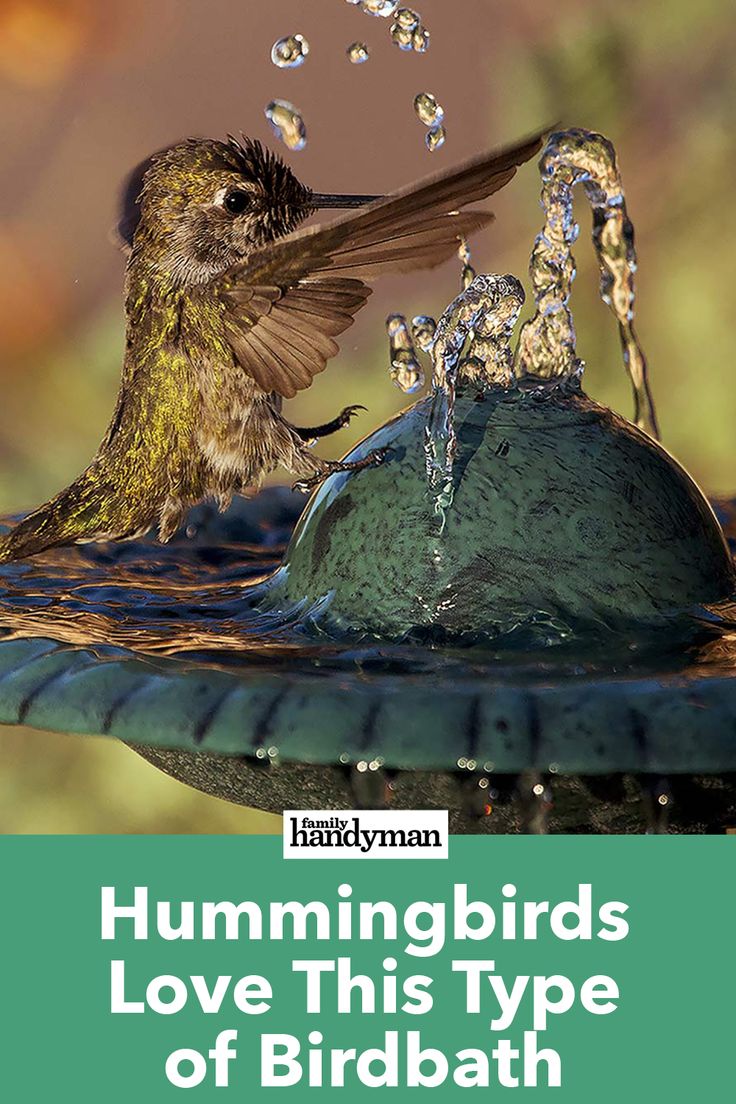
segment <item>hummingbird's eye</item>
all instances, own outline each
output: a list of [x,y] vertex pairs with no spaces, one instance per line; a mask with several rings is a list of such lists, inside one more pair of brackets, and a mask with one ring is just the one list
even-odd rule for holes
[[250,197],[247,192],[240,190],[233,190],[226,195],[224,201],[224,206],[231,214],[236,215],[242,214],[250,205]]

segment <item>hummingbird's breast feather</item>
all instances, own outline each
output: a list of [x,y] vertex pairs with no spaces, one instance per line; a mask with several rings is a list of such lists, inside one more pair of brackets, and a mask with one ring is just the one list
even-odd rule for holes
[[281,403],[280,397],[266,394],[254,381],[233,364],[223,364],[213,360],[204,360],[199,363],[197,372],[201,398],[201,414],[196,433],[196,443],[214,484],[210,490],[217,496],[238,491],[242,487],[259,484],[264,474],[278,465],[280,457],[279,411]]

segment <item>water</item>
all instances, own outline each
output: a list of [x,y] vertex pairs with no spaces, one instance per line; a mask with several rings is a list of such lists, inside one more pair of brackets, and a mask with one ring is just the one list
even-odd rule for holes
[[579,232],[573,216],[572,188],[581,182],[593,210],[593,241],[600,270],[600,295],[617,319],[625,367],[631,379],[634,396],[634,422],[653,437],[658,437],[657,420],[648,381],[646,359],[634,331],[634,318],[636,257],[633,228],[627,214],[624,194],[613,145],[602,136],[578,128],[550,136],[540,163],[542,178],[541,204],[545,214],[545,224],[534,244],[530,264],[530,274],[536,301],[536,314],[522,328],[517,356],[519,372],[546,378],[580,376],[583,366],[576,354],[575,331],[568,300],[576,270],[571,251]]
[[390,374],[393,381],[404,393],[414,393],[424,385],[424,372],[419,362],[406,319],[403,315],[394,313],[385,320],[389,338]]
[[307,138],[306,126],[300,112],[294,105],[287,101],[275,99],[266,106],[265,113],[275,135],[282,140],[287,147],[292,150],[301,150],[306,146]]
[[417,12],[408,8],[401,8],[396,11],[395,20],[397,25],[411,32],[415,31],[420,25],[420,18]]
[[368,60],[370,55],[369,48],[365,43],[357,41],[350,44],[347,49],[347,55],[351,63],[356,64],[363,64]]
[[457,444],[454,420],[455,389],[459,380],[466,379],[476,383],[509,386],[514,380],[514,359],[510,342],[525,296],[520,282],[512,275],[479,275],[446,308],[438,323],[432,348],[434,397],[425,433],[425,449],[427,476],[436,514],[443,519],[453,497],[453,465]]
[[401,50],[406,52],[413,51],[414,47],[414,32],[402,26],[397,22],[391,25],[390,31],[390,35],[393,42]]
[[430,152],[434,152],[445,144],[446,136],[444,125],[440,124],[429,129],[425,137],[425,145]]
[[[611,677],[622,679],[732,676],[736,660],[736,607],[728,601],[673,622],[667,631],[576,636],[569,626],[559,634],[546,626],[522,625],[502,637],[442,638],[389,642],[364,634],[326,634],[319,624],[319,610],[299,607],[270,614],[258,611],[262,580],[277,567],[305,500],[283,488],[269,488],[253,500],[238,499],[224,516],[212,507],[199,507],[189,515],[189,538],[183,529],[168,546],[159,545],[151,538],[116,544],[88,544],[50,551],[32,560],[0,567],[0,638],[45,638],[97,652],[100,659],[136,656],[177,659],[189,669],[218,668],[232,672],[324,676],[356,674],[364,684],[389,685],[392,693],[421,679],[436,689],[459,680],[484,685],[569,683]],[[722,506],[727,535],[736,543],[736,501]]]
[[411,328],[412,336],[415,343],[422,352],[430,352],[435,339],[436,325],[435,319],[427,315],[417,315],[412,319]]
[[273,45],[271,51],[271,59],[274,65],[280,68],[297,68],[303,64],[309,52],[309,44],[300,33],[280,38]]
[[462,237],[458,251],[458,256],[461,262],[461,290],[465,290],[470,285],[477,275],[476,271],[471,263],[471,253],[466,239]]
[[[265,576],[277,567],[304,500],[283,488],[269,488],[251,502],[239,498],[224,516],[206,506],[191,513],[188,528],[163,547],[149,538],[122,544],[92,544],[51,551],[32,561],[0,567],[0,658],[6,642],[29,641],[29,659],[14,662],[29,689],[17,710],[20,718],[25,700],[45,703],[45,728],[57,701],[62,711],[77,672],[98,675],[112,705],[98,723],[111,726],[117,707],[140,691],[156,693],[161,722],[173,735],[193,731],[202,751],[240,748],[268,768],[238,800],[278,809],[324,793],[323,806],[394,804],[403,807],[447,806],[459,829],[503,831],[666,831],[672,810],[674,830],[717,832],[734,823],[734,782],[706,767],[669,779],[646,764],[665,747],[655,719],[685,701],[696,711],[736,669],[736,604],[678,613],[666,629],[654,632],[633,628],[617,633],[521,624],[502,636],[450,637],[434,631],[392,642],[356,632],[327,630],[320,618],[330,599],[308,606],[303,602],[269,615],[258,610]],[[605,685],[615,689],[614,736],[600,728],[589,741],[593,775],[564,763],[570,747],[554,735],[573,696],[585,732],[591,702]],[[305,767],[293,759],[302,717],[321,712],[329,751],[334,703],[350,701],[354,728],[335,749],[334,766]],[[431,735],[430,755],[445,757],[447,766],[428,766],[424,735],[416,735],[415,709],[433,715],[455,700],[454,722]],[[504,713],[511,695],[530,709],[529,769],[504,766],[511,738],[518,741],[526,713]],[[259,696],[272,717],[275,701],[291,719],[264,731],[266,741],[242,734],[246,715]],[[242,698],[226,749],[212,730],[214,709]],[[642,766],[618,764],[615,739],[629,747],[632,717],[638,717]],[[736,545],[736,501],[721,506],[727,533]],[[33,654],[50,656],[60,674],[34,674]],[[605,745],[609,774],[596,772],[596,748]],[[653,685],[669,696],[669,704],[648,707]],[[7,706],[8,669],[0,678],[0,700]],[[223,775],[238,767],[238,757],[222,760]],[[349,773],[352,790],[341,792],[338,781]],[[548,751],[548,761],[534,754],[535,740]],[[710,739],[702,725],[692,721],[708,748]],[[478,734],[478,719],[496,729]],[[731,724],[718,711],[716,724]],[[189,691],[201,687],[201,700]]]
[[395,14],[398,7],[398,0],[360,0],[360,9],[370,15],[387,18]]
[[434,95],[428,92],[420,92],[415,96],[414,103],[414,109],[418,117],[423,124],[428,127],[435,127],[442,122],[444,115],[444,111]]
[[408,8],[400,8],[396,13],[395,20],[390,29],[392,41],[403,51],[421,53],[425,53],[429,47],[430,37],[428,30],[422,25],[421,18],[417,12]]

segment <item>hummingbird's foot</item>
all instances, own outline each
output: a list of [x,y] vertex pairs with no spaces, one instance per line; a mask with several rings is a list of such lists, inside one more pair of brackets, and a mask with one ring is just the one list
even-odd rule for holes
[[329,476],[338,472],[351,472],[377,466],[383,462],[390,450],[387,446],[372,451],[361,460],[351,461],[321,461],[319,470],[312,476],[306,479],[302,479],[293,484],[293,490],[307,493]]
[[345,407],[336,418],[322,425],[313,427],[300,427],[294,426],[293,428],[302,440],[314,440],[334,433],[347,426],[358,411],[367,409],[363,405],[358,404]]

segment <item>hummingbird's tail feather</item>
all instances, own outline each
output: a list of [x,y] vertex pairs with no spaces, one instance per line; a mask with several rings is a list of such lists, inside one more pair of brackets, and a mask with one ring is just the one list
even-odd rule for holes
[[28,515],[8,533],[0,537],[0,564],[26,558],[57,546],[97,539],[119,539],[149,528],[152,520],[135,515],[129,504],[121,503],[110,486],[95,477],[92,469],[88,469],[64,491]]

